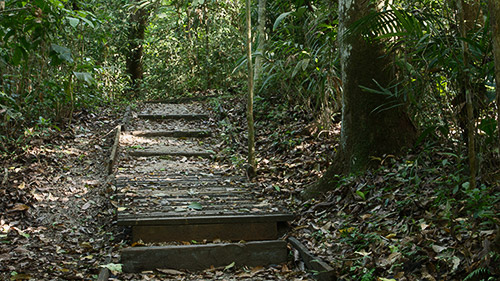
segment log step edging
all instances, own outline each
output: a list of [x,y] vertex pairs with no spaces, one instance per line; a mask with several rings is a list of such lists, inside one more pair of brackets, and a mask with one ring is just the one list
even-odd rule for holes
[[300,256],[303,261],[306,268],[311,271],[314,271],[313,278],[320,281],[332,281],[337,280],[336,275],[336,271],[329,265],[323,261],[319,258],[313,255],[300,241],[293,237],[288,237],[288,241],[292,246],[292,247],[298,251]]
[[132,273],[150,270],[163,269],[192,270],[194,271],[207,269],[212,266],[217,267],[226,266],[234,262],[236,266],[265,266],[271,264],[278,264],[286,262],[288,254],[287,243],[281,240],[273,240],[269,241],[262,241],[242,243],[211,244],[199,245],[163,246],[126,248],[121,251],[121,258],[123,265],[123,271]]

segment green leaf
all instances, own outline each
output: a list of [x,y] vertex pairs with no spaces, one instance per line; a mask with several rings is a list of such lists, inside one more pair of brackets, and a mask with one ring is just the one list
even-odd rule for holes
[[227,270],[230,269],[235,266],[235,262],[230,263],[232,264],[227,265],[224,269],[225,272]]
[[494,134],[497,124],[496,120],[493,118],[489,118],[487,119],[483,119],[478,127],[479,127],[480,130],[484,131],[487,135],[491,137]]
[[81,18],[87,25],[93,29],[95,28],[95,26],[92,21],[89,20],[85,18]]
[[109,270],[113,272],[117,272],[121,273],[122,271],[122,266],[124,265],[120,264],[109,263],[109,264],[104,265],[100,265],[100,267],[109,269]]
[[58,58],[67,62],[72,63],[73,61],[71,54],[71,50],[68,48],[55,44],[51,44],[51,51],[52,51],[57,54]]
[[364,200],[366,200],[365,195],[362,191],[358,190],[356,192],[357,196],[358,195]]
[[281,190],[279,186],[277,185],[275,185],[273,186],[276,191],[280,192]]
[[275,22],[273,26],[273,31],[276,31],[277,27],[278,27],[282,20],[294,12],[286,12],[284,13],[279,16],[278,17]]
[[22,47],[18,46],[14,49],[14,52],[12,58],[12,64],[15,66],[19,65],[23,57],[23,52]]
[[95,82],[95,81],[91,74],[87,72],[73,72],[73,73],[78,80],[83,81],[90,85]]
[[80,22],[80,20],[76,18],[71,17],[67,17],[67,21],[68,20],[70,25],[74,28],[76,28]]
[[187,207],[194,210],[202,210],[203,208],[201,204],[197,202],[193,202]]

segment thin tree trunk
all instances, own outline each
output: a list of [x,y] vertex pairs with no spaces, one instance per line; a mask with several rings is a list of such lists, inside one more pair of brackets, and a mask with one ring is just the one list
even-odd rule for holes
[[[464,83],[461,87],[464,92],[466,103],[466,110],[467,118],[466,122],[467,130],[467,138],[469,165],[469,174],[470,178],[469,180],[470,188],[473,189],[476,187],[477,161],[475,147],[475,120],[473,110],[473,90],[471,86],[470,78],[466,72],[462,72],[461,75],[462,76],[461,83]],[[457,1],[458,6],[459,28],[460,33],[463,38],[467,38],[467,18],[466,20],[463,0]],[[462,39],[462,50],[464,69],[469,69],[468,65],[469,63],[469,48],[466,41]]]
[[259,21],[258,30],[258,41],[257,52],[260,54],[256,56],[255,63],[254,79],[257,83],[261,78],[262,66],[263,56],[265,48],[266,38],[265,30],[266,16],[266,0],[259,0],[258,15],[258,23]]
[[247,37],[247,50],[248,72],[248,92],[247,111],[248,133],[248,162],[249,166],[247,170],[249,176],[251,177],[255,175],[256,171],[255,148],[255,134],[254,127],[253,106],[254,86],[252,58],[252,46],[251,42],[252,38],[251,25],[251,0],[246,0],[246,15]]
[[497,0],[489,0],[490,22],[492,35],[493,49],[494,56],[495,62],[495,69],[496,91],[497,118],[498,145],[499,152],[500,154],[500,2]]

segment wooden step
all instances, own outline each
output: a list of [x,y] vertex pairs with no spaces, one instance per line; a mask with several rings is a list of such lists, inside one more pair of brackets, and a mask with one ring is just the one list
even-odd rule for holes
[[226,266],[234,262],[236,266],[248,266],[252,267],[283,263],[287,261],[288,251],[286,242],[279,240],[274,240],[270,241],[262,241],[242,243],[209,244],[201,245],[164,246],[127,248],[121,251],[121,260],[124,272],[140,272],[148,270],[163,269],[177,269],[197,271],[210,268],[212,266],[217,267]]
[[180,120],[180,119],[189,121],[196,120],[204,120],[209,119],[209,115],[207,114],[138,114],[138,118],[150,120]]
[[212,151],[197,151],[179,150],[157,149],[145,149],[143,150],[132,150],[128,152],[130,156],[139,157],[162,156],[175,156],[196,157],[201,157],[206,158],[216,154]]
[[203,138],[212,136],[212,133],[208,131],[196,130],[190,130],[188,131],[134,131],[133,130],[132,135],[136,136],[145,137],[165,137],[186,138]]
[[252,241],[278,239],[284,225],[294,217],[289,214],[271,214],[267,213],[255,214],[232,214],[222,215],[215,213],[211,215],[203,215],[197,216],[192,214],[188,216],[177,213],[173,213],[171,217],[166,217],[156,216],[153,212],[148,214],[128,215],[118,214],[118,225],[127,225],[132,226],[132,240],[137,241],[141,240],[147,243],[169,242],[176,241],[201,241],[205,240],[212,241],[219,239],[225,241]]
[[204,241],[202,240],[213,241],[217,239],[224,241],[254,241],[278,239],[278,224],[275,222],[259,222],[247,223],[225,223],[203,224],[175,225],[147,226],[132,226],[132,241],[142,241],[146,243],[156,243],[182,241]]
[[212,98],[219,97],[219,95],[207,95],[205,96],[199,96],[185,97],[166,99],[161,99],[144,101],[144,103],[149,104],[175,104],[188,103],[192,102],[201,101]]

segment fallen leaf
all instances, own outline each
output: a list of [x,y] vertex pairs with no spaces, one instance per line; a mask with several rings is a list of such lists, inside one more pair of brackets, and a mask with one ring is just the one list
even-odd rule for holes
[[83,210],[85,210],[89,208],[91,204],[90,202],[86,202],[81,208]]
[[26,274],[16,274],[11,277],[11,280],[29,280],[33,278],[30,275]]
[[227,265],[224,269],[224,271],[228,270],[235,266],[235,262],[230,263],[232,264]]
[[100,265],[100,267],[109,269],[112,273],[121,273],[122,271],[122,264],[118,264],[111,263],[104,265]]
[[193,202],[187,207],[194,210],[202,210],[203,208],[201,204],[197,202]]
[[432,249],[437,253],[439,253],[447,249],[448,248],[436,245],[432,245]]
[[171,269],[157,269],[157,271],[165,274],[174,275],[183,275],[186,273],[177,270]]
[[23,190],[26,186],[25,182],[22,182],[17,188],[21,190]]
[[421,230],[424,230],[429,227],[429,225],[425,223],[422,223],[420,224]]
[[131,247],[136,247],[143,246],[145,245],[143,241],[140,240],[131,244]]
[[13,207],[13,208],[9,210],[9,212],[24,211],[29,209],[30,207],[24,204],[18,203]]

